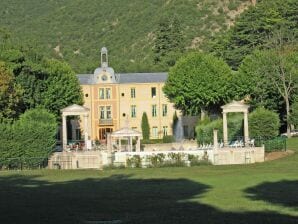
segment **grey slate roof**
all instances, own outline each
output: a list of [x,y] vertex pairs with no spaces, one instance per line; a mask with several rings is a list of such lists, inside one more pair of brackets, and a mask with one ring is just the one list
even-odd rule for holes
[[[116,82],[121,84],[122,83],[161,83],[165,82],[168,76],[168,73],[122,73],[118,74],[114,74],[116,75]],[[81,85],[85,85],[96,84],[93,78],[93,74],[78,74],[77,77]]]
[[117,79],[120,84],[123,83],[152,83],[165,82],[167,78],[168,74],[166,73],[125,73],[123,74],[115,74],[117,75]]
[[93,74],[77,74],[77,78],[78,78],[80,84],[83,85],[87,85],[94,84],[93,81],[94,83],[93,78]]

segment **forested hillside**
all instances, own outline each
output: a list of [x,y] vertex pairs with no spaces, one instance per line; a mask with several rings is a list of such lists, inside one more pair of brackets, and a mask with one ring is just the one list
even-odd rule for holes
[[24,0],[10,0],[8,1],[0,1],[0,18],[1,42],[32,46],[37,52],[46,56],[62,59],[69,63],[77,73],[91,72],[99,63],[99,50],[103,45],[109,49],[111,65],[119,72],[136,71],[156,71],[167,70],[168,64],[159,62],[156,58],[156,52],[155,47],[156,37],[162,26],[163,21],[174,21],[180,33],[176,38],[180,38],[180,47],[184,50],[200,48],[214,33],[226,31],[234,22],[236,17],[252,4],[250,0],[123,0]]

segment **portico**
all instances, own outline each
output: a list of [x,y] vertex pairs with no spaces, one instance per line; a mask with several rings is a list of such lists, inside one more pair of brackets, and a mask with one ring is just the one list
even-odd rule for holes
[[227,114],[230,113],[236,113],[238,112],[243,113],[244,117],[244,142],[246,146],[249,142],[249,138],[248,119],[248,112],[249,106],[240,101],[232,101],[232,102],[221,107],[223,110],[223,134],[224,146],[228,146],[229,142],[228,141],[228,131]]
[[91,145],[89,144],[88,143],[89,138],[90,138],[88,130],[88,120],[90,111],[88,108],[75,104],[72,105],[67,107],[61,110],[62,114],[62,129],[63,149],[66,149],[67,143],[67,116],[78,116],[83,117],[84,129],[83,128],[84,133],[84,137],[85,149],[91,149]]

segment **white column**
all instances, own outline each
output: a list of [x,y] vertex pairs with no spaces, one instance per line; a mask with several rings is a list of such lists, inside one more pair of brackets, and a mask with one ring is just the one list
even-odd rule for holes
[[84,115],[84,136],[85,148],[87,149],[88,134],[88,115]]
[[140,141],[140,137],[137,137],[137,141],[136,150],[138,152],[140,152],[141,146]]
[[131,153],[133,148],[132,145],[132,137],[129,137],[130,151]]
[[62,130],[63,134],[62,132],[63,142],[63,150],[66,149],[67,143],[67,124],[66,120],[67,116],[66,115],[62,115],[62,128],[63,132]]
[[248,111],[244,112],[244,139],[245,145],[247,145],[249,141],[249,136],[248,121],[248,112],[246,112]]
[[228,144],[228,135],[227,120],[227,113],[225,112],[223,112],[223,131],[224,145],[227,146]]
[[218,130],[217,129],[213,129],[213,139],[214,149],[218,149]]

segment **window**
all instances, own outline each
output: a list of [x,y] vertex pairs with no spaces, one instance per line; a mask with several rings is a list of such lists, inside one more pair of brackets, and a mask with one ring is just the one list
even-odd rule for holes
[[152,117],[156,117],[157,115],[157,105],[152,105]]
[[111,106],[100,106],[100,119],[104,120],[105,119],[112,119],[112,115]]
[[104,88],[100,88],[99,91],[99,99],[104,99]]
[[99,88],[99,99],[110,99],[111,97],[111,88]]
[[163,104],[162,107],[162,116],[165,116],[163,117],[167,116],[167,104]]
[[131,108],[131,117],[134,118],[136,117],[136,105],[132,105]]
[[152,98],[155,98],[156,96],[156,87],[152,87],[151,90],[151,94]]
[[158,136],[158,128],[157,127],[153,127],[152,130],[152,136],[155,138],[159,137]]
[[136,92],[135,88],[131,88],[131,98],[136,98]]
[[111,89],[110,88],[106,88],[106,99],[110,99],[111,97]]
[[105,119],[105,108],[106,107],[102,106],[100,108],[100,119]]
[[106,106],[106,119],[111,119],[111,106]]
[[168,126],[163,126],[163,136],[167,136],[168,134]]

